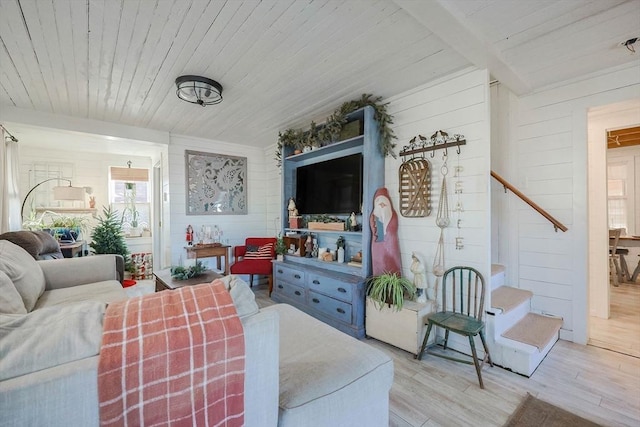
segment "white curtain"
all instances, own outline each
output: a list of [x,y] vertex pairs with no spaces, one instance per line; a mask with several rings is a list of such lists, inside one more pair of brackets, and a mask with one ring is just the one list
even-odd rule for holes
[[0,180],[0,233],[11,231],[15,231],[21,229],[22,220],[20,217],[20,200],[18,186],[18,166],[19,162],[18,143],[14,141],[9,137],[5,137],[4,129],[0,126],[0,135],[4,143],[0,147],[0,163],[1,167]]

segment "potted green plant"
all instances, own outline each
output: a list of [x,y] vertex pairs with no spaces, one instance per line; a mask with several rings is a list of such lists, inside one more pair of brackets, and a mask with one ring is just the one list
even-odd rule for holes
[[284,242],[284,238],[280,235],[279,235],[276,240],[275,250],[277,257],[277,261],[282,261],[284,258],[284,254],[288,253],[287,252],[287,248]]
[[129,225],[130,223],[129,236],[132,237],[139,237],[142,231],[139,225],[139,211],[136,210],[135,205],[131,205],[133,206],[125,208],[123,215],[123,220],[126,212],[129,211],[130,213],[130,218]]
[[410,299],[414,298],[416,290],[414,284],[408,279],[395,272],[386,272],[380,275],[374,276],[367,279],[367,285],[366,292],[370,299],[374,301],[376,306],[381,310],[386,305],[395,308],[396,312],[402,309],[405,297]]
[[61,215],[48,210],[43,212],[39,219],[33,211],[27,220],[23,224],[23,229],[34,230],[47,230],[59,240],[72,237],[75,241],[81,233],[86,232],[87,226],[87,220],[85,217]]
[[285,147],[289,147],[293,150],[293,154],[301,153],[304,145],[304,135],[302,131],[293,129],[288,129],[283,132],[279,132],[278,137],[278,141],[275,155],[275,159],[277,160],[278,167],[280,167],[282,159],[283,153]]

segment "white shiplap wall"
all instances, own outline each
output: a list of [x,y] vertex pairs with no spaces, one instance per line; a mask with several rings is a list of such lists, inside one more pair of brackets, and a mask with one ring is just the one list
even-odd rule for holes
[[[188,225],[193,227],[196,232],[203,225],[213,226],[218,225],[223,232],[222,241],[233,246],[242,244],[247,236],[266,236],[268,223],[267,218],[267,192],[272,180],[265,180],[266,172],[266,162],[264,149],[256,147],[243,146],[224,142],[183,136],[171,135],[168,160],[169,176],[169,194],[171,225],[170,245],[171,249],[171,264],[177,265],[181,257],[185,259],[185,232]],[[185,186],[185,150],[193,150],[235,156],[247,157],[247,181],[248,215],[186,215]],[[205,259],[204,262],[211,262],[211,259]]]
[[[421,134],[428,137],[440,129],[450,134],[463,134],[468,144],[462,147],[459,159],[455,150],[448,150],[448,162],[449,172],[447,179],[450,209],[454,208],[457,200],[454,191],[455,181],[462,181],[463,192],[460,197],[464,210],[460,216],[461,222],[460,236],[464,238],[464,249],[455,250],[456,224],[457,214],[450,212],[451,224],[445,231],[445,266],[466,265],[477,269],[488,279],[490,275],[490,201],[489,176],[490,156],[489,78],[487,70],[472,70],[468,69],[431,84],[426,85],[390,98],[389,112],[394,118],[394,130],[398,140],[397,153],[414,136]],[[429,283],[434,284],[435,277],[431,272],[441,230],[435,225],[442,180],[443,150],[437,150],[433,159],[429,153],[425,153],[432,166],[431,181],[432,199],[430,216],[422,218],[405,218],[399,214],[399,184],[398,171],[403,159],[387,157],[385,164],[385,181],[395,208],[399,216],[399,233],[403,271],[407,277],[413,278],[409,269],[411,262],[411,253],[415,251],[420,257],[426,268]],[[454,178],[454,168],[458,164],[464,168],[459,178]]]
[[587,340],[588,243],[593,235],[600,233],[602,240],[606,242],[606,228],[602,230],[589,228],[587,218],[588,195],[587,180],[587,110],[591,107],[640,97],[640,61],[611,69],[574,81],[566,82],[536,93],[517,99],[510,107],[517,116],[510,130],[515,148],[501,160],[516,163],[516,169],[505,177],[569,228],[567,233],[555,233],[553,227],[535,212],[523,204],[504,205],[500,215],[517,219],[514,224],[504,224],[511,228],[505,232],[517,234],[516,246],[509,249],[519,255],[509,263],[518,269],[519,287],[533,291],[532,308],[536,310],[562,316],[564,320],[561,338],[585,344]]

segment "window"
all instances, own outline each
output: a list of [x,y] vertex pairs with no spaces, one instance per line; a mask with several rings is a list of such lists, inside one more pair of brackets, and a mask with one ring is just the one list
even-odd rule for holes
[[607,185],[608,197],[608,208],[609,228],[621,228],[628,229],[628,213],[627,172],[627,162],[610,162],[607,167],[608,177]]
[[140,235],[136,233],[144,228],[149,228],[151,223],[150,214],[150,197],[149,170],[142,168],[131,168],[130,166],[126,168],[122,167],[110,167],[109,193],[109,197],[112,209],[118,211],[123,220],[123,230],[130,235]]

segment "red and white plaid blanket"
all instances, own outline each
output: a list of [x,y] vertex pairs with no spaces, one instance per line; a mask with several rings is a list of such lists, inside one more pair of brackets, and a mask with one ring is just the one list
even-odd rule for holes
[[103,426],[242,426],[244,421],[244,373],[245,353],[243,329],[230,296],[222,282],[216,280],[209,284],[183,287],[177,290],[161,292],[110,304],[105,312],[103,337],[98,369],[98,392],[100,404],[100,421]]

